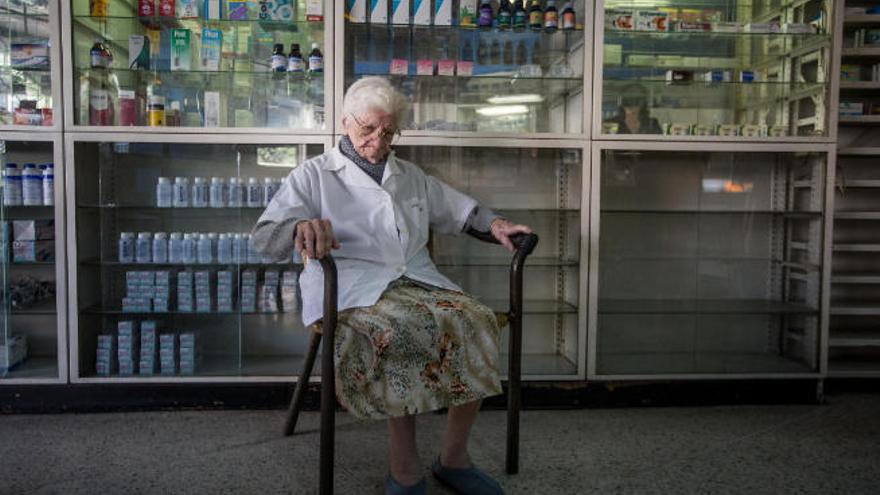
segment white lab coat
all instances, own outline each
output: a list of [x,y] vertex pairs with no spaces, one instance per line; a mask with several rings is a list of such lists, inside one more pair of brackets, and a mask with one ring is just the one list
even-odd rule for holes
[[[387,160],[381,186],[335,147],[322,155],[304,162],[289,174],[258,221],[252,241],[256,249],[276,259],[289,259],[293,246],[293,225],[296,220],[317,218],[328,219],[342,247],[332,252],[338,268],[338,309],[375,305],[389,283],[402,276],[438,287],[455,290],[462,290],[439,272],[429,257],[427,246],[429,228],[441,233],[461,233],[477,202],[424,172],[414,164],[398,158],[392,151]],[[303,303],[302,319],[307,326],[323,316],[323,272],[319,263],[311,261],[299,277]],[[256,235],[262,229],[264,234],[274,231],[271,235]]]

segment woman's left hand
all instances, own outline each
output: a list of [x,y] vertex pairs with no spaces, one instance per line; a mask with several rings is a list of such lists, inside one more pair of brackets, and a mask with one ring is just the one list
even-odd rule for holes
[[514,251],[515,247],[509,237],[516,234],[522,233],[527,234],[532,233],[532,229],[527,226],[513,223],[503,218],[497,218],[491,223],[490,230],[493,236],[505,247],[510,251]]

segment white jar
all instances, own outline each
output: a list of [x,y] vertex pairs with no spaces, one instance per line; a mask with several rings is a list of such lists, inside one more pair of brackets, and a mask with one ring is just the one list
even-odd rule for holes
[[233,262],[233,245],[232,247],[233,240],[228,233],[222,233],[218,235],[217,246],[217,259],[219,263],[226,264]]
[[189,179],[185,177],[176,177],[173,190],[173,207],[190,207],[190,200]]
[[3,203],[7,206],[20,206],[22,203],[22,179],[21,172],[15,163],[7,163],[4,170],[3,185],[4,198]]
[[153,237],[152,246],[152,263],[168,263],[168,240],[166,232],[156,232]]
[[268,178],[264,178],[263,195],[263,206],[268,206],[271,200],[274,196],[278,189],[279,184],[272,178],[266,177]]
[[197,251],[197,255],[198,263],[203,264],[209,264],[213,262],[211,237],[208,234],[204,233],[199,236]]
[[133,263],[135,256],[135,235],[131,232],[121,232],[118,245],[118,259],[120,263]]
[[235,233],[233,237],[233,262],[235,263],[242,264],[247,262],[247,246],[243,240],[243,235],[239,233]]
[[185,233],[183,240],[183,247],[182,260],[184,264],[194,264],[197,260],[196,252],[198,239],[198,233]]
[[247,264],[259,264],[261,261],[261,257],[257,251],[253,247],[250,242],[251,238],[250,234],[243,234],[243,242],[247,247]]
[[191,200],[192,207],[201,208],[208,206],[209,198],[209,188],[207,180],[203,177],[195,177],[193,181]]
[[42,173],[42,205],[54,205],[54,164],[50,163],[47,163]]
[[259,207],[263,206],[263,190],[256,177],[249,177],[247,185],[247,195],[246,202],[248,207]]
[[137,263],[152,263],[152,258],[151,252],[152,244],[152,234],[149,232],[139,232],[135,249],[135,258]]
[[211,181],[209,197],[209,203],[210,207],[217,208],[227,207],[227,188],[225,179],[221,177],[212,177]]
[[163,208],[172,207],[173,203],[173,187],[170,178],[166,177],[159,177],[157,182],[156,191],[156,206]]
[[183,234],[179,232],[172,232],[170,236],[168,244],[168,263],[183,263],[183,255],[184,249],[183,242]]
[[229,207],[242,207],[245,203],[246,193],[244,185],[241,179],[236,177],[230,177],[228,181],[228,189],[227,202]]
[[34,163],[26,163],[22,175],[22,204],[26,206],[31,206],[42,205],[42,173]]

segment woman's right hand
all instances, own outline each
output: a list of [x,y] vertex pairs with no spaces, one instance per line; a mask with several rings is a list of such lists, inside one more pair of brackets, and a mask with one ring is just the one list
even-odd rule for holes
[[326,219],[311,219],[298,222],[295,229],[295,249],[300,254],[304,261],[308,258],[320,259],[324,256],[330,253],[331,249],[339,249],[340,245],[333,232],[331,222]]

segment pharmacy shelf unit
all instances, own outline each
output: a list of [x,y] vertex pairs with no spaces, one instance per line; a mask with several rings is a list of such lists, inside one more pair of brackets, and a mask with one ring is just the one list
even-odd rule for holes
[[[0,219],[5,226],[16,220],[54,220],[54,240],[50,240],[54,248],[54,260],[15,262],[12,253],[13,228],[8,227],[4,250],[8,257],[2,261],[3,281],[2,328],[0,332],[0,346],[11,344],[13,335],[24,336],[27,346],[27,359],[5,373],[0,372],[0,386],[7,385],[51,384],[66,383],[68,379],[68,354],[65,316],[67,287],[66,282],[67,271],[66,264],[64,211],[65,199],[62,179],[64,172],[62,138],[60,133],[3,132],[0,135],[5,150],[3,163],[54,163],[56,182],[54,189],[54,206],[0,206]],[[20,284],[25,278],[41,282],[51,282],[54,297],[34,305],[14,306],[9,291],[11,284]]]
[[[840,115],[838,119],[838,138],[836,184],[834,191],[833,240],[831,252],[831,297],[826,369],[828,377],[880,377],[880,329],[877,324],[880,313],[880,266],[877,262],[877,254],[880,250],[880,168],[876,165],[880,152],[880,118],[875,115]],[[842,48],[842,68],[838,73],[841,101],[880,105],[880,83],[870,76],[870,66],[880,64],[880,51],[871,47]],[[841,30],[841,45],[851,45],[857,31],[861,29],[876,29],[880,24],[879,15],[849,15],[844,18]],[[842,11],[851,6],[869,6],[867,2],[846,1],[837,7]]]
[[[321,136],[333,133],[334,95],[333,1],[325,0],[323,4],[324,21],[305,21],[304,1],[296,1],[294,21],[263,21],[257,18],[258,12],[251,10],[249,20],[187,18],[137,17],[138,0],[113,0],[109,2],[108,16],[92,16],[88,0],[61,0],[64,22],[60,28],[64,44],[64,125],[67,130],[81,132],[130,132],[134,125],[138,132],[165,134],[211,134],[268,135],[272,134]],[[301,77],[287,72],[272,72],[269,64],[273,43],[283,43],[285,55],[293,42],[300,43],[304,58],[309,56],[311,42],[317,42],[324,56],[324,72],[320,75]],[[180,105],[180,125],[149,126],[146,103],[155,86],[166,98],[165,105],[170,114],[172,100]],[[153,64],[150,69],[129,67],[129,35],[148,35],[158,32],[160,49],[149,57]],[[190,31],[191,70],[170,70],[169,46],[171,29],[185,29]],[[221,30],[220,67],[200,68],[200,41],[203,28]],[[114,58],[110,69],[92,69],[88,54],[96,38],[104,39]],[[90,95],[95,87],[108,97],[112,111],[109,116],[90,116]],[[217,93],[217,127],[205,127],[206,93]],[[134,124],[120,126],[121,109],[118,96],[118,89],[132,90],[134,99],[126,109],[126,119],[134,119]],[[197,1],[199,13],[203,14],[203,2]],[[105,120],[108,125],[95,125]],[[215,108],[212,94],[210,106]]]
[[830,222],[825,213],[833,175],[833,145],[753,144],[746,148],[733,143],[708,144],[622,141],[594,143],[592,156],[590,285],[587,380],[741,379],[746,378],[821,378],[820,349],[826,326],[828,265],[826,232]]
[[[292,167],[332,146],[328,137],[263,135],[168,135],[133,133],[80,133],[67,140],[65,151],[74,166],[66,174],[68,225],[67,249],[77,269],[72,271],[68,280],[71,294],[68,315],[71,346],[71,381],[79,383],[112,382],[256,382],[291,381],[300,371],[309,338],[295,303],[266,312],[242,312],[237,291],[240,274],[253,269],[261,277],[269,271],[298,271],[300,265],[263,263],[259,258],[224,264],[215,257],[203,264],[165,263],[135,263],[119,258],[119,232],[250,232],[263,207],[181,208],[160,208],[155,204],[158,176],[187,176],[192,183],[194,177],[285,177]],[[156,321],[160,333],[195,333],[197,366],[194,373],[162,375],[158,361],[152,375],[121,376],[115,371],[99,375],[96,363],[98,335],[115,333],[119,321]],[[170,272],[168,307],[157,313],[122,299],[149,284],[129,284],[129,272]],[[210,303],[209,312],[198,313],[193,294],[191,313],[178,305],[176,275],[182,272],[207,272]],[[217,307],[218,272],[232,272],[232,308]]]
[[[16,4],[8,3],[0,22],[0,41],[5,47],[4,58],[0,58],[0,77],[3,95],[0,107],[0,131],[19,131],[57,133],[62,129],[61,101],[62,87],[61,69],[59,0],[45,0],[41,2],[21,2]],[[23,101],[34,102],[39,109],[45,108],[50,109],[50,113],[40,112],[39,116],[28,111],[15,113]],[[48,53],[48,62],[35,61],[43,51]],[[22,53],[16,57],[11,57],[17,53],[13,49]],[[51,124],[46,124],[47,118],[51,118]],[[16,124],[16,119],[20,122],[32,122]]]
[[[388,76],[394,84],[412,99],[412,112],[403,126],[403,136],[442,137],[452,139],[477,136],[500,138],[589,139],[592,52],[589,47],[593,36],[593,0],[574,1],[579,26],[577,30],[555,32],[455,26],[352,22],[346,19],[345,2],[336,2],[335,21],[337,70],[335,78],[336,124],[342,119],[342,99],[348,87],[358,78],[371,75]],[[448,60],[457,70],[461,61],[474,63],[471,75],[440,75],[440,60]],[[432,75],[417,75],[418,59],[430,60],[433,65]],[[402,73],[391,74],[393,60],[401,60]],[[524,71],[541,67],[538,73]],[[458,12],[452,14],[457,23]]]
[[[826,143],[834,142],[834,129],[827,113],[829,95],[836,93],[832,86],[833,60],[832,1],[814,0],[790,2],[693,2],[640,2],[632,0],[596,0],[594,27],[596,38],[594,49],[592,134],[595,139],[621,141],[670,140],[685,142],[717,142],[732,141]],[[807,26],[820,12],[824,19],[816,32],[726,32],[719,27],[730,22]],[[622,14],[635,11],[665,14],[665,31],[636,25],[621,28],[615,20]],[[642,107],[641,124],[637,133],[630,133],[622,112],[627,101],[630,108]],[[706,13],[701,18],[689,19],[687,10]],[[690,24],[688,30],[673,27],[679,21]]]

